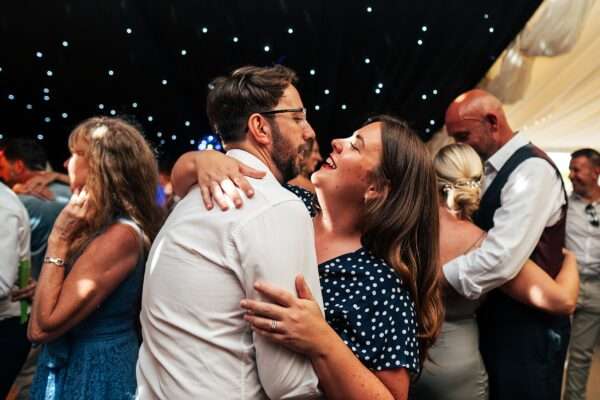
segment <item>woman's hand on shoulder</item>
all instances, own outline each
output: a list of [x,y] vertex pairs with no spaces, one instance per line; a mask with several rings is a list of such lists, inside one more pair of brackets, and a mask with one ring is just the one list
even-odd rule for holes
[[186,153],[175,164],[171,178],[175,193],[181,197],[185,196],[194,184],[198,184],[201,191],[203,201],[207,209],[213,209],[213,200],[224,211],[229,208],[229,199],[238,209],[244,204],[236,188],[244,192],[248,198],[253,196],[254,192],[246,177],[259,179],[265,177],[265,172],[256,170],[233,158],[214,150],[205,150]]
[[241,306],[248,311],[244,318],[248,321],[255,332],[271,340],[292,350],[310,357],[318,357],[328,350],[328,338],[336,337],[336,334],[326,321],[318,304],[314,299],[310,290],[303,277],[299,275],[295,282],[299,298],[285,290],[266,282],[259,282],[255,283],[255,289],[273,303],[247,299],[241,301]]

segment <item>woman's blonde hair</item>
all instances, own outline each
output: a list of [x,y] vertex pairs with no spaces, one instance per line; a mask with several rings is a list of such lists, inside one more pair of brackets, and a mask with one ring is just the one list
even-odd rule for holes
[[83,143],[85,148],[84,156],[88,164],[88,169],[85,187],[89,195],[89,212],[83,225],[74,236],[76,238],[70,247],[69,258],[81,252],[100,230],[108,226],[119,216],[125,216],[130,218],[141,227],[145,235],[145,250],[148,250],[150,244],[158,232],[163,220],[163,213],[156,200],[156,192],[158,185],[158,168],[155,154],[138,129],[120,118],[94,117],[81,122],[71,133],[69,139],[69,146],[72,151],[77,143]]
[[481,191],[480,186],[483,169],[481,159],[472,147],[466,144],[458,143],[445,146],[439,150],[435,157],[433,162],[437,177],[438,190],[450,210],[456,211],[461,219],[471,220],[473,213],[479,208],[480,194]]

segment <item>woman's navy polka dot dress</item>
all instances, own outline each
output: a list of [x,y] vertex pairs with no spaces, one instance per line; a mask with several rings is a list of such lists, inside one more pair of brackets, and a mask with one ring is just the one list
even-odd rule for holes
[[[327,321],[364,365],[375,371],[400,368],[406,368],[414,373],[419,373],[419,350],[417,338],[417,323],[415,309],[409,290],[391,267],[383,260],[372,255],[368,250],[361,248],[354,252],[342,255],[319,265],[319,274]],[[312,204],[313,194],[300,188],[285,186],[304,200],[305,204]]]

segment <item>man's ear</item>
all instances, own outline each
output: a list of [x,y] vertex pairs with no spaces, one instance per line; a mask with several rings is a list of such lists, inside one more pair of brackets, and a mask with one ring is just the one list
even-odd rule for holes
[[485,115],[485,117],[486,121],[490,124],[494,131],[498,129],[498,120],[496,115],[491,113],[489,113]]
[[249,135],[258,143],[264,145],[269,145],[272,141],[271,128],[265,117],[257,113],[255,113],[250,115],[248,119],[248,127]]
[[13,172],[18,176],[19,176],[24,173],[24,172],[26,168],[25,163],[21,160],[17,160],[13,162]]

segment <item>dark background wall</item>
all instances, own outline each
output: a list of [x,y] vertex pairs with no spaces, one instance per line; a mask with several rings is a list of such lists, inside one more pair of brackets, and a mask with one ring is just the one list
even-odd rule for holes
[[296,70],[300,77],[299,88],[322,147],[328,152],[330,138],[349,135],[367,116],[387,111],[407,119],[426,141],[443,123],[443,114],[447,104],[461,92],[476,85],[497,57],[522,28],[541,1],[529,0],[314,1],[276,0],[173,0],[169,1],[121,0],[83,1],[24,1],[2,2],[0,15],[0,134],[4,138],[17,135],[38,137],[44,143],[56,167],[69,155],[65,142],[69,132],[79,121],[93,115],[122,115],[137,121],[158,150],[161,158],[169,159],[198,146],[210,134],[205,113],[205,97],[209,80],[244,64],[267,65],[282,63]]

